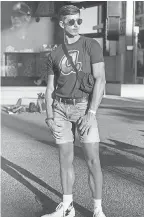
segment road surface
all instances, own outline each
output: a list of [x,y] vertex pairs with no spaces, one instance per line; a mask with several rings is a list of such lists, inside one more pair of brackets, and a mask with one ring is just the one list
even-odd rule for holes
[[[8,115],[2,111],[1,122],[1,140],[2,144],[1,175],[1,184],[2,182],[1,192],[2,198],[1,217],[38,217],[47,212],[52,212],[61,200],[62,197],[59,173],[58,154],[58,150],[49,131],[44,123],[45,114],[32,114]],[[103,192],[103,208],[107,217],[144,217],[144,128],[144,110],[140,106],[139,108],[131,107],[131,110],[124,106],[123,108],[110,106],[106,104],[99,109],[98,118],[101,137],[100,153],[102,169],[104,177]],[[74,203],[76,210],[76,217],[92,217],[92,202],[91,195],[88,184],[87,168],[85,163],[81,146],[77,141],[75,147],[75,156],[74,163],[76,178],[74,188]],[[36,197],[41,203],[40,205],[36,201]]]

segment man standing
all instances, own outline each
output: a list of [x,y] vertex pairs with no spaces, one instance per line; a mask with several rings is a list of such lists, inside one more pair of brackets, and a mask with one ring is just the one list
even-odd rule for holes
[[[73,206],[73,191],[74,177],[73,160],[74,156],[73,147],[73,142],[74,136],[72,132],[72,124],[74,123],[77,128],[80,139],[89,171],[89,184],[92,194],[94,206],[94,210],[93,217],[105,217],[104,213],[103,213],[101,204],[102,194],[102,174],[99,156],[99,135],[96,116],[97,111],[103,95],[105,84],[105,71],[102,50],[98,42],[93,39],[82,36],[79,35],[79,28],[82,21],[80,17],[80,9],[72,5],[62,6],[59,12],[59,24],[64,33],[64,43],[69,55],[73,61],[72,65],[61,44],[49,55],[47,64],[48,80],[45,98],[46,99],[47,115],[46,122],[54,137],[59,149],[59,157],[61,181],[63,192],[63,201],[56,209],[54,213],[45,215],[42,217],[75,217],[75,210]],[[73,64],[75,65],[78,72],[88,73],[92,73],[94,78],[94,84],[92,93],[90,95],[80,89],[77,80],[77,73],[74,69]]]

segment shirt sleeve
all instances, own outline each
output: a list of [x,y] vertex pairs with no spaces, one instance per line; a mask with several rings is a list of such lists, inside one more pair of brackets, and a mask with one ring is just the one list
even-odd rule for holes
[[91,63],[94,64],[95,63],[104,62],[103,53],[102,49],[98,42],[94,39],[93,39],[91,43],[90,52]]

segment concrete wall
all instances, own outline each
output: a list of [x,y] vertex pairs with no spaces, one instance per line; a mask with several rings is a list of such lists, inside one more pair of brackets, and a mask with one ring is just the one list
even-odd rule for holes
[[105,62],[105,66],[106,76],[106,80],[107,82],[111,82],[116,81],[116,74],[115,76],[116,68],[116,56],[111,57],[109,56],[105,56],[104,58]]
[[125,54],[120,54],[122,55],[112,56],[106,56],[104,57],[105,63],[106,79],[107,82],[116,83],[123,83],[124,81],[124,76],[125,60]]
[[140,98],[144,99],[144,85],[142,84],[123,84],[121,88],[121,96],[123,97],[127,97]]

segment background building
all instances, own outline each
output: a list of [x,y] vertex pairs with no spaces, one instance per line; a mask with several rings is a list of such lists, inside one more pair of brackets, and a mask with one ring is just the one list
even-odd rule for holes
[[[57,21],[56,16],[59,8],[65,4],[74,4],[80,8],[83,21],[80,31],[81,34],[93,38],[99,42],[103,49],[106,71],[106,94],[111,94],[129,97],[144,97],[144,16],[144,1],[139,1],[135,2],[131,1],[82,1],[67,1],[63,2],[59,1],[49,1],[25,2],[30,8],[32,12],[32,16],[29,23],[22,31],[17,32],[21,35],[22,43],[17,40],[16,41],[17,31],[12,34],[11,12],[13,6],[16,2],[12,1],[7,2],[1,1],[1,42],[2,46],[1,71],[2,97],[2,102],[7,102],[6,97],[8,95],[9,100],[12,96],[5,91],[12,90],[17,92],[17,93],[13,99],[18,98],[18,87],[20,91],[19,93],[19,97],[26,97],[30,95],[26,93],[25,89],[28,85],[30,87],[32,97],[35,97],[38,90],[33,81],[40,75],[41,61],[45,55],[45,52],[49,53],[55,44],[59,44],[63,36]],[[45,87],[39,87],[41,92]]]

